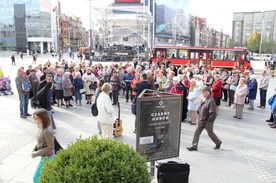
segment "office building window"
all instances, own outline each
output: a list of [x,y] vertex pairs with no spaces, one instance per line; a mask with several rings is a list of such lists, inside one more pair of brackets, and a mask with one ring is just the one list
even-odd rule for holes
[[271,23],[272,22],[272,18],[268,18],[266,21],[267,23]]
[[267,29],[271,29],[271,25],[267,25],[266,28]]

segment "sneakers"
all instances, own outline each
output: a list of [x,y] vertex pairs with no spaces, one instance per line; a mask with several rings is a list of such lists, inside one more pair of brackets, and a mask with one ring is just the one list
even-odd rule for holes
[[31,114],[27,113],[26,112],[25,116],[33,116]]

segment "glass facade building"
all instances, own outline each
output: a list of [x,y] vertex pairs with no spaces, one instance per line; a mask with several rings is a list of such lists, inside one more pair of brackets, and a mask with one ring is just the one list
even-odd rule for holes
[[39,52],[46,51],[44,50],[50,51],[51,44],[52,40],[51,35],[51,0],[1,0],[0,3],[0,49],[7,50],[14,50],[18,51],[35,50]]
[[157,44],[161,44],[178,45],[176,44],[189,45],[190,43],[190,19],[189,4],[189,0],[155,0],[156,4],[156,15],[155,20],[156,24],[155,29],[156,42]]

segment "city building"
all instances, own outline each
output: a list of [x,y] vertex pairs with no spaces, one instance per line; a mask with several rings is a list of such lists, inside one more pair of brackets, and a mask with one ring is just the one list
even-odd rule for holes
[[155,44],[160,45],[190,45],[190,25],[189,4],[189,0],[155,0],[156,4],[156,8],[155,25],[156,29],[155,34]]
[[38,52],[50,51],[51,46],[52,42],[51,27],[51,0],[24,0],[20,1],[16,0],[1,0],[0,3],[0,49],[6,50],[10,50],[21,51],[25,52],[28,50],[34,50]]
[[147,48],[151,48],[152,45],[190,45],[190,28],[189,24],[190,20],[189,13],[189,0],[117,0],[113,0],[109,7],[106,7],[102,10],[95,8],[97,13],[102,15],[98,21],[100,25],[98,31],[97,38],[94,38],[95,44],[99,44],[104,47],[115,44],[121,44],[131,46],[141,46]]
[[230,40],[230,36],[226,34],[225,34],[221,31],[216,30],[213,28],[208,26],[206,18],[200,18],[196,16],[191,16],[190,31],[191,29],[190,40],[191,46],[200,46],[205,47],[220,48],[224,48],[228,47],[228,44]]
[[236,46],[243,46],[247,40],[250,35],[255,31],[262,35],[262,40],[265,41],[276,41],[276,10],[272,10],[270,11],[266,11],[262,12],[258,11],[254,12],[234,12],[233,15],[233,19],[232,34],[233,40]]

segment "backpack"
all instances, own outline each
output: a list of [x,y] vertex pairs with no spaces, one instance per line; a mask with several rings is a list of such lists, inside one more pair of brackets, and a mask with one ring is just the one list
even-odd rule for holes
[[96,117],[97,115],[98,117],[98,111],[97,106],[96,102],[97,104],[97,99],[99,95],[102,91],[103,90],[100,90],[97,95],[96,97],[95,95],[95,101],[92,105],[91,107],[91,111],[92,115]]

